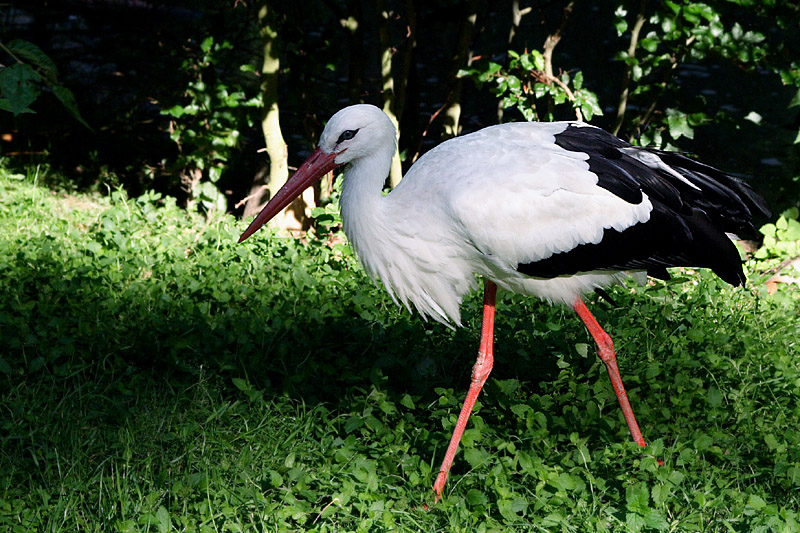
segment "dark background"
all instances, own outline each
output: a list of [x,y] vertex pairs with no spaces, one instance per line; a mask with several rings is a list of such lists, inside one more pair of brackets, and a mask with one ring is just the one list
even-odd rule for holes
[[[0,114],[4,164],[20,168],[43,167],[43,181],[63,187],[104,191],[121,186],[135,196],[151,189],[177,197],[185,205],[188,193],[180,182],[185,148],[170,138],[170,118],[161,111],[186,103],[186,87],[197,77],[191,61],[201,57],[200,43],[207,37],[230,44],[202,74],[205,84],[222,83],[240,88],[247,96],[258,97],[261,51],[256,2],[230,1],[180,2],[123,0],[16,2],[1,8],[2,40],[25,39],[41,47],[59,66],[60,81],[74,92],[81,114],[93,132],[79,124],[52,94],[44,93],[32,106],[36,114]],[[723,169],[746,176],[778,210],[798,203],[797,107],[788,106],[798,87],[783,84],[778,70],[795,65],[798,31],[796,6],[752,8],[712,1],[727,23],[765,33],[766,60],[743,62],[712,51],[697,59],[686,55],[668,79],[668,89],[656,101],[658,109],[676,108],[706,113],[712,119],[695,129],[694,139],[680,138],[671,144]],[[282,66],[280,88],[281,126],[289,148],[290,166],[300,163],[331,114],[354,100],[381,104],[379,19],[374,3],[353,1],[269,2],[281,42]],[[446,100],[451,84],[453,50],[469,3],[441,0],[433,2],[388,2],[397,83],[404,54],[412,53],[401,125],[400,149],[409,157],[440,142],[441,120],[430,120]],[[611,129],[625,69],[617,55],[628,46],[629,34],[618,36],[614,26],[616,4],[627,5],[633,14],[640,2],[578,2],[566,24],[553,58],[555,69],[581,69],[586,87],[597,94],[605,115],[593,117],[592,123]],[[471,47],[473,55],[503,63],[506,50],[541,49],[544,39],[559,26],[566,2],[531,2],[532,12],[524,17],[513,44],[507,44],[512,2],[476,2],[478,16]],[[266,158],[257,109],[243,109],[234,117],[242,136],[224,163],[219,187],[227,195],[229,210],[244,196],[258,173],[264,171]],[[464,133],[497,122],[497,100],[487,86],[480,88],[464,78],[461,102]],[[635,122],[647,103],[632,99],[619,136],[635,141],[644,128]],[[357,57],[340,20],[355,15],[363,28]],[[416,46],[411,53],[407,35],[409,10],[415,11]],[[363,62],[363,78],[354,83],[349,74],[353,61]],[[503,120],[521,120],[519,113],[507,109]],[[758,124],[746,118],[754,111],[761,118]],[[242,72],[242,64],[252,65],[256,72]],[[662,3],[650,3],[652,12],[662,8]],[[646,23],[642,35],[657,28]],[[663,127],[663,120],[643,127]],[[575,118],[566,110],[559,118]],[[784,28],[774,22],[780,15]]]

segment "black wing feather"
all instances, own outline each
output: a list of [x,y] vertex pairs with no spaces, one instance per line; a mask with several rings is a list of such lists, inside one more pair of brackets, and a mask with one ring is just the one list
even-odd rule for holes
[[[747,183],[729,174],[677,153],[635,147],[598,128],[571,124],[561,133],[556,135],[556,144],[564,149],[587,154],[590,171],[598,176],[598,185],[630,203],[640,203],[645,193],[653,205],[650,219],[621,231],[605,229],[601,243],[585,244],[536,262],[517,265],[520,272],[536,277],[549,278],[594,270],[646,270],[655,277],[668,279],[667,266],[694,266],[710,268],[725,281],[737,286],[745,281],[738,252],[726,234],[733,233],[743,236],[755,235],[754,215],[769,216],[769,210],[764,200]],[[651,165],[634,156],[637,149],[658,157],[669,170],[660,165]]]

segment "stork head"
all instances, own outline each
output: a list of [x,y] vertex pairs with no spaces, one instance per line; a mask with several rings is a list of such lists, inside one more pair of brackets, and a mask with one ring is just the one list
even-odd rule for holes
[[379,151],[391,149],[393,154],[396,149],[396,130],[388,116],[377,107],[367,104],[358,104],[343,109],[333,115],[324,129],[318,147],[270,200],[242,235],[237,242],[242,242],[284,209],[307,188],[317,182],[325,175],[340,166],[350,163]]
[[390,119],[381,109],[369,104],[357,104],[343,109],[332,116],[325,128],[320,138],[319,149],[327,153],[336,153],[335,161],[338,165],[345,164],[370,154],[386,146],[396,149],[396,130]]

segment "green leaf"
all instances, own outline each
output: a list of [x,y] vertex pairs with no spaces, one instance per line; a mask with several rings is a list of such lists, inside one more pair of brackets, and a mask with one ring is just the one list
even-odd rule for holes
[[475,447],[471,447],[464,450],[464,458],[468,464],[474,468],[477,468],[486,462],[489,458],[489,454],[485,451]]
[[659,40],[653,36],[648,36],[648,37],[640,41],[639,45],[647,51],[653,54],[657,49]]
[[506,499],[498,500],[497,504],[498,510],[503,517],[504,518],[509,521],[512,522],[519,520],[519,517],[514,511],[513,501]]
[[580,490],[586,486],[580,477],[566,473],[560,473],[557,478],[550,480],[550,484],[558,490],[571,491]]
[[233,378],[232,380],[234,385],[240,390],[245,392],[251,390],[252,386],[249,381],[241,378]]
[[498,63],[494,62],[490,62],[487,67],[486,71],[489,75],[493,75],[497,73],[502,69],[502,65]]
[[487,504],[488,500],[485,494],[478,490],[474,489],[470,489],[467,493],[466,499],[469,504],[473,506],[481,505],[485,506]]
[[518,497],[513,500],[512,505],[512,510],[515,514],[519,515],[520,514],[524,515],[524,514],[528,507],[527,501],[523,499]]
[[689,124],[687,115],[685,113],[672,109],[667,109],[667,121],[670,134],[675,140],[683,136],[691,139],[694,137],[694,130]]
[[291,469],[294,465],[296,459],[296,455],[294,452],[290,452],[286,457],[284,461],[284,466],[287,468]]
[[543,71],[545,67],[545,61],[542,53],[538,50],[531,51],[531,55],[534,61],[534,66],[536,70]]
[[523,54],[520,58],[520,62],[522,67],[527,70],[534,70],[534,64],[530,54]]
[[201,43],[201,49],[204,53],[208,53],[211,49],[213,46],[214,42],[214,38],[210,36],[207,36]]
[[717,387],[713,386],[709,388],[707,395],[709,405],[713,407],[717,407],[721,405],[723,401],[723,396]]
[[627,31],[628,25],[627,21],[623,18],[617,18],[614,23],[615,28],[618,36],[621,36]]
[[782,68],[778,71],[781,78],[782,83],[786,85],[798,85],[798,82],[800,82],[800,74],[791,68]]
[[755,512],[755,511],[759,511],[766,507],[766,501],[759,496],[755,495],[750,495],[748,499],[747,503],[745,507],[745,514],[751,514]]
[[575,74],[573,78],[573,87],[576,89],[581,89],[583,85],[584,78],[583,77],[583,72],[579,70]]
[[351,416],[345,423],[345,432],[350,433],[364,425],[364,421],[362,417]]
[[19,58],[33,64],[41,69],[46,77],[54,81],[56,80],[58,73],[56,65],[38,46],[30,42],[22,40],[13,40],[6,45],[9,51]]
[[522,83],[518,77],[509,74],[506,78],[506,82],[509,89],[513,92],[517,92],[521,90]]
[[669,498],[671,494],[672,490],[668,485],[656,485],[652,487],[651,492],[653,503],[658,506],[663,505]]
[[456,77],[461,78],[467,77],[471,77],[476,75],[480,72],[476,69],[471,69],[473,68],[469,69],[459,69],[456,74]]
[[774,434],[770,433],[765,436],[764,439],[765,443],[770,450],[775,450],[780,448],[780,443],[777,439]]
[[509,396],[519,389],[520,385],[519,380],[515,379],[507,379],[505,380],[494,380],[494,382],[503,395]]
[[626,513],[626,531],[631,532],[638,532],[642,530],[645,525],[645,521],[643,516],[637,513]]
[[759,228],[759,231],[762,235],[774,237],[777,231],[777,226],[772,223],[768,223]]
[[580,108],[584,115],[586,121],[590,121],[594,115],[602,116],[603,113],[598,101],[596,94],[585,89],[581,89],[578,94],[579,100]]
[[661,531],[669,529],[669,524],[663,514],[659,511],[655,509],[649,509],[644,515],[644,520],[645,526],[654,529]]
[[696,438],[695,437],[694,444],[695,448],[699,451],[704,451],[710,448],[713,444],[713,439],[709,435],[701,434]]
[[627,510],[644,516],[649,510],[649,492],[647,486],[643,483],[638,483],[638,484],[626,487],[626,506]]
[[169,512],[167,510],[164,506],[159,506],[159,507],[156,513],[157,525],[159,533],[166,533],[170,530],[171,524]]
[[83,119],[78,110],[77,103],[72,92],[67,88],[61,85],[51,85],[50,87],[54,94],[59,99],[70,114],[83,125],[90,130],[94,131]]
[[37,98],[41,92],[37,84],[42,79],[29,65],[17,63],[0,71],[0,93],[4,98],[4,109],[12,112],[15,116],[25,112],[32,112],[29,107]]
[[794,219],[787,219],[787,225],[786,229],[782,232],[781,236],[781,240],[786,241],[796,241],[800,240],[800,222]]
[[672,15],[676,15],[680,12],[681,8],[681,5],[671,0],[666,0],[664,3],[665,7],[666,7],[670,10]]

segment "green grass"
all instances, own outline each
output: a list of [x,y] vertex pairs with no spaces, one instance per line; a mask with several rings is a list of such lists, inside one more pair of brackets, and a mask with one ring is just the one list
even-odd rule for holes
[[263,232],[243,245],[234,244],[244,224],[228,217],[204,218],[187,214],[156,194],[136,201],[116,192],[107,197],[64,194],[34,184],[34,178],[0,173],[0,531],[611,531],[800,531],[800,356],[798,347],[800,291],[784,285],[770,297],[756,273],[747,289],[732,289],[706,272],[678,272],[676,282],[617,288],[611,293],[619,308],[599,300],[589,305],[616,341],[622,374],[649,447],[644,452],[631,442],[606,374],[580,321],[569,311],[505,293],[499,302],[495,368],[466,433],[442,502],[432,508],[431,486],[465,392],[477,346],[480,295],[470,296],[463,310],[468,327],[454,332],[398,309],[365,275],[346,247],[311,238],[305,244]]

